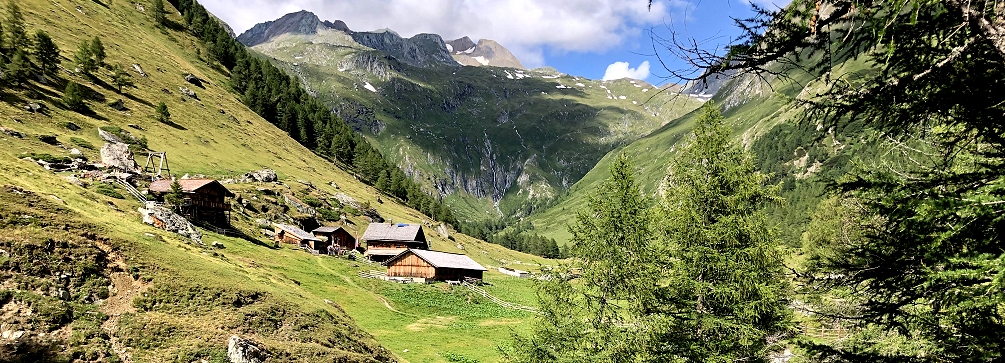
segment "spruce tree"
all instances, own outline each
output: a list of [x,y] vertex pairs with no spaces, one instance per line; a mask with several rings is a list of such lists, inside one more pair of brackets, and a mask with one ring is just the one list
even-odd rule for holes
[[161,27],[167,24],[166,15],[167,14],[163,0],[153,0],[151,7],[151,14],[157,27]]
[[14,51],[9,62],[4,65],[5,77],[8,83],[18,87],[24,84],[29,78],[31,71],[31,65],[25,52],[19,49]]
[[84,95],[82,87],[76,83],[71,81],[67,85],[64,91],[64,94],[61,101],[71,110],[79,112],[87,111],[87,106],[84,100]]
[[765,187],[767,177],[756,171],[751,155],[730,141],[730,134],[717,108],[710,101],[702,107],[692,134],[686,145],[674,156],[663,184],[662,218],[659,224],[663,229],[669,272],[661,282],[658,303],[653,305],[654,314],[645,320],[646,361],[766,362],[770,352],[779,350],[778,340],[791,332],[792,325],[786,299],[788,287],[783,278],[778,239],[769,227],[762,209],[766,204],[777,200],[775,188]]
[[132,77],[122,66],[121,64],[115,64],[112,68],[111,78],[113,85],[117,86],[117,91],[120,95],[122,92],[122,87],[128,87],[133,86]]
[[8,40],[7,43],[12,52],[18,50],[27,51],[31,42],[26,32],[25,27],[24,18],[17,3],[13,0],[9,0],[7,6],[7,12],[4,24],[5,32]]
[[[572,235],[570,253],[574,260],[573,265],[554,271],[550,278],[539,283],[537,295],[542,309],[530,336],[516,336],[512,351],[507,353],[509,360],[516,362],[632,362],[645,348],[639,345],[639,328],[645,324],[643,318],[659,278],[659,266],[655,263],[657,250],[651,227],[651,201],[642,194],[634,175],[635,171],[629,159],[623,154],[617,157],[610,169],[611,175],[590,197],[586,209],[577,214],[576,224],[570,228]],[[566,279],[577,269],[581,274],[574,283]]]
[[97,66],[103,66],[106,56],[106,52],[104,47],[99,37],[95,36],[91,41],[90,46],[90,52],[93,57],[95,62]]
[[97,68],[97,64],[94,59],[90,42],[85,41],[80,44],[74,57],[74,61],[76,64],[79,71],[86,76],[90,77]]
[[157,121],[164,123],[171,123],[171,118],[170,120],[171,115],[166,104],[162,101],[156,106],[155,111],[155,117]]
[[60,50],[47,33],[42,30],[38,30],[35,35],[34,50],[35,59],[43,75],[55,75],[59,61]]
[[171,188],[170,192],[165,195],[165,202],[171,205],[176,209],[180,207],[184,200],[184,194],[183,189],[178,181],[179,180],[174,180],[169,188]]

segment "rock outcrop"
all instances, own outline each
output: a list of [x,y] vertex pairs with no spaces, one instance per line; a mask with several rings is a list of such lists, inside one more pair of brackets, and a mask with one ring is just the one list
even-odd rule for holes
[[134,171],[139,168],[128,145],[123,143],[107,143],[101,148],[100,152],[102,163],[108,167],[123,171]]
[[236,335],[230,337],[228,342],[227,357],[231,363],[263,363],[269,356],[268,352],[253,341],[248,339],[244,339]]
[[431,34],[418,34],[410,38],[403,38],[393,31],[385,29],[373,32],[355,32],[351,34],[353,40],[362,45],[379,50],[405,63],[415,66],[424,67],[438,65],[458,66],[458,64],[450,55],[443,40],[439,35]]
[[255,182],[274,182],[278,181],[278,177],[275,171],[271,169],[266,168],[261,170],[249,172],[243,175],[240,180],[242,183]]
[[143,222],[168,231],[173,232],[191,239],[194,242],[202,245],[202,234],[193,224],[183,217],[166,208],[159,205],[155,202],[147,202],[144,208],[137,209],[143,216]]

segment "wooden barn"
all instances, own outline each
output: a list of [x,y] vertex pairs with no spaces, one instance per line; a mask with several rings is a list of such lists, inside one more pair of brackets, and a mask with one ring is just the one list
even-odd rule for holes
[[350,233],[342,227],[329,227],[325,226],[312,230],[313,235],[329,245],[335,246],[342,250],[348,250],[355,249],[357,246],[356,238]]
[[276,223],[274,225],[275,230],[274,241],[278,243],[284,243],[297,245],[299,247],[306,247],[316,251],[322,252],[327,251],[328,245],[321,239],[295,226]]
[[[225,198],[235,197],[223,184],[213,179],[179,179],[178,181],[184,195],[184,199],[180,209],[183,216],[198,220],[219,224],[225,223],[229,224],[229,214],[232,208]],[[173,180],[166,179],[153,182],[147,189],[162,202],[165,195],[171,192],[171,187]]]
[[383,263],[388,267],[387,277],[406,277],[442,281],[448,280],[481,279],[486,269],[466,255],[426,250],[408,249]]
[[428,250],[429,247],[421,225],[413,225],[401,223],[396,224],[388,223],[371,223],[364,233],[361,239],[366,242],[367,249],[366,256],[374,261],[384,261],[401,253],[408,249]]

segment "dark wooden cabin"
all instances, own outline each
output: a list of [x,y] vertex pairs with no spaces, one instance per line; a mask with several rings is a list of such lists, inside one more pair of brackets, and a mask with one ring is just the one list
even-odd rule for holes
[[280,243],[292,244],[301,247],[305,247],[323,253],[327,250],[328,244],[321,239],[295,226],[284,224],[274,223],[275,230],[274,241]]
[[429,247],[422,229],[421,225],[413,225],[401,223],[396,224],[388,223],[371,223],[362,236],[362,240],[366,242],[366,256],[374,261],[384,261],[403,252],[408,249],[415,249],[428,250]]
[[388,268],[387,277],[399,277],[420,278],[428,280],[446,281],[447,280],[482,279],[486,269],[466,255],[426,250],[408,249],[384,262]]
[[[184,195],[184,199],[180,210],[182,215],[193,219],[205,221],[217,224],[229,223],[229,214],[232,208],[225,198],[235,197],[223,184],[213,179],[180,179],[178,181]],[[147,190],[162,201],[165,195],[171,192],[171,187],[173,180],[164,179],[153,182]]]
[[342,227],[330,227],[324,226],[313,230],[312,232],[316,238],[317,237],[329,245],[333,245],[343,250],[348,250],[355,249],[357,246],[356,238],[350,233]]

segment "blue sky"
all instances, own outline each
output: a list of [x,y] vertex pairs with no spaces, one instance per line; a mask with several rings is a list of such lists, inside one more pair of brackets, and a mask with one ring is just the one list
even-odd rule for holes
[[[745,17],[751,14],[750,1],[766,6],[785,5],[790,0],[656,0],[650,11],[647,0],[200,0],[207,9],[226,21],[239,33],[258,23],[278,18],[287,13],[303,10],[314,12],[323,20],[344,20],[351,29],[362,31],[389,28],[406,37],[419,33],[436,33],[448,40],[468,36],[476,41],[482,38],[495,40],[509,49],[528,67],[551,66],[564,73],[596,79],[627,76],[658,84],[665,82],[668,74],[654,53],[650,31],[664,36],[673,31],[682,36],[702,40],[704,47],[722,47],[738,34],[730,17]],[[658,49],[671,68],[680,68],[680,63],[667,53]]]

